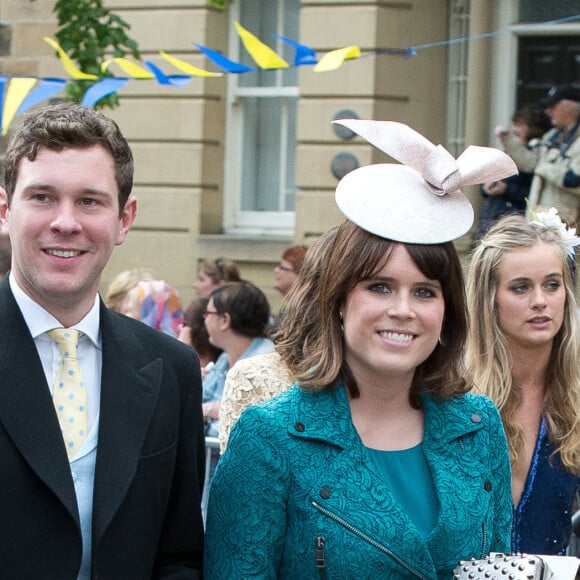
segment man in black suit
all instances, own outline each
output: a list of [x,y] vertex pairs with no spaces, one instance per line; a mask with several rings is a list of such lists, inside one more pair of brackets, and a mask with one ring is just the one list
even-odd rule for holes
[[[191,348],[139,322],[107,310],[97,295],[101,274],[115,246],[122,244],[135,218],[136,200],[132,197],[133,159],[129,146],[114,122],[89,108],[67,103],[46,106],[26,116],[10,138],[5,158],[5,189],[0,189],[0,223],[8,230],[12,247],[12,270],[0,285],[0,513],[2,532],[0,539],[0,576],[6,580],[73,580],[180,579],[201,578],[203,535],[200,501],[204,472],[204,443],[199,362]],[[72,381],[70,398],[79,395],[79,428],[71,441],[54,401],[62,361],[68,356],[52,338],[52,328],[62,328],[78,337],[78,365],[69,374],[82,374],[82,381]]]

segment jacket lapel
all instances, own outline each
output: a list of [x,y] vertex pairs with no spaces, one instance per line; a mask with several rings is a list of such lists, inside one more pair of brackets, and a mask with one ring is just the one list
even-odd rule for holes
[[0,375],[3,379],[0,383],[0,421],[16,447],[34,472],[56,494],[79,526],[79,518],[70,468],[55,410],[39,356],[27,326],[9,287],[7,276],[0,285],[0,324],[2,328],[0,335]]
[[97,543],[124,499],[136,472],[144,440],[154,412],[159,394],[163,368],[163,360],[147,358],[139,341],[128,329],[129,325],[119,324],[120,320],[101,306],[101,327],[103,348],[99,430],[95,476],[93,516],[93,544]]

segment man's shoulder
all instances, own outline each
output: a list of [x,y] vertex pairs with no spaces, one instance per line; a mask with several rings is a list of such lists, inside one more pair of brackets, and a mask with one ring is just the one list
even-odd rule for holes
[[151,351],[160,355],[172,354],[191,357],[194,351],[191,347],[170,336],[152,328],[142,322],[119,313],[103,308],[101,312],[101,325],[103,332],[103,340],[107,340],[107,329],[122,339],[124,337],[130,337],[140,343],[144,349]]

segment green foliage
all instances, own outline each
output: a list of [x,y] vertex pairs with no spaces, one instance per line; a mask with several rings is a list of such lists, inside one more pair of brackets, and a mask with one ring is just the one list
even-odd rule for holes
[[233,0],[207,0],[208,4],[217,8],[221,10],[224,10],[227,6],[233,2]]
[[[56,37],[61,47],[83,72],[101,77],[112,76],[108,71],[102,72],[101,66],[106,59],[113,57],[123,57],[129,54],[140,61],[140,55],[137,43],[127,35],[130,25],[117,15],[104,8],[101,0],[57,0],[53,10],[57,17],[59,27]],[[65,93],[70,100],[80,102],[86,92],[95,81],[74,80],[66,84]],[[104,98],[97,103],[96,108],[113,108],[119,105],[118,97],[115,93]]]

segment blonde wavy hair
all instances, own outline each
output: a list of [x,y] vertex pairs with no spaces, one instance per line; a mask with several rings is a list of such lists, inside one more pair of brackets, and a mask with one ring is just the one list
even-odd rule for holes
[[565,303],[563,324],[555,337],[546,372],[545,399],[544,409],[549,439],[554,445],[568,471],[575,474],[580,473],[580,362],[574,290],[565,244],[557,231],[538,224],[530,223],[521,215],[510,215],[499,220],[489,231],[472,253],[467,279],[467,302],[470,321],[466,354],[466,377],[475,390],[487,395],[494,401],[501,414],[509,445],[511,461],[514,466],[521,459],[524,442],[522,429],[515,420],[515,413],[521,401],[521,392],[513,381],[511,356],[505,335],[500,325],[497,311],[496,296],[499,268],[505,254],[516,249],[531,247],[541,242],[553,245],[560,255],[564,274]]

